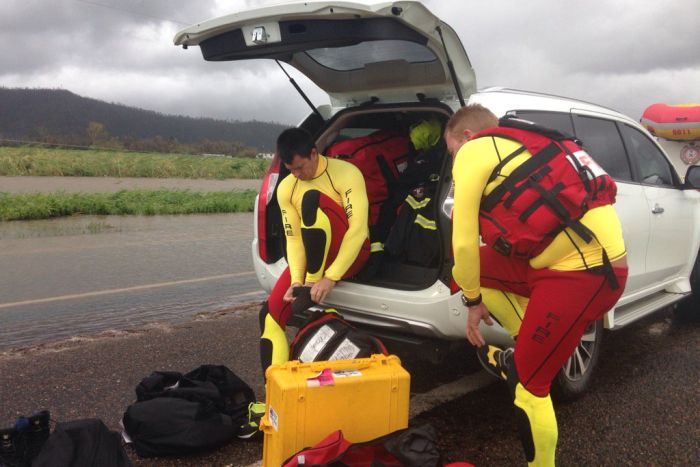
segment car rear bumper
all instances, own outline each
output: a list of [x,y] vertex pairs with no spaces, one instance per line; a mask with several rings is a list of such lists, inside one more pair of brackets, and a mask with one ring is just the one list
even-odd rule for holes
[[[438,281],[426,289],[415,291],[399,290],[341,281],[336,285],[326,301],[325,305],[339,309],[351,321],[359,325],[379,329],[388,333],[445,340],[457,340],[465,338],[466,319],[466,309],[462,304],[459,294],[451,295],[448,287]],[[264,263],[257,253],[257,238],[252,243],[252,253],[254,267],[258,280],[265,291],[269,292],[287,265],[284,258],[272,264]],[[505,345],[512,344],[510,338],[502,328],[496,324],[492,326],[481,326],[484,337],[491,342]]]

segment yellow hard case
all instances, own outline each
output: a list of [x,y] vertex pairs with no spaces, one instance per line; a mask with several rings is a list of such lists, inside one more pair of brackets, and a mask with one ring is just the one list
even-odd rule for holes
[[261,429],[264,433],[263,467],[278,467],[293,454],[306,447],[312,446],[334,431],[342,430],[345,438],[352,442],[367,441],[408,426],[410,375],[402,368],[399,358],[395,356],[374,355],[370,358],[350,360],[304,363],[293,361],[269,367],[266,373],[266,412],[261,421]]

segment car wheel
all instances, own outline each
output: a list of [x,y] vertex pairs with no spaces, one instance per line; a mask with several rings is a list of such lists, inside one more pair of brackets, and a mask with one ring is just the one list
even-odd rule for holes
[[691,321],[695,321],[700,320],[700,252],[696,259],[694,267],[690,277],[691,289],[691,296],[681,301],[676,309],[679,317],[684,320]]
[[597,364],[602,342],[603,328],[603,323],[602,319],[589,324],[584,333],[579,344],[572,355],[559,372],[553,382],[551,390],[553,398],[558,402],[572,401],[582,396],[589,388],[594,370]]

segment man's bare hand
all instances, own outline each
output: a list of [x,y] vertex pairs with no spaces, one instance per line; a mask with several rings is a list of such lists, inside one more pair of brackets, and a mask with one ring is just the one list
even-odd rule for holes
[[302,285],[298,283],[293,283],[295,284],[291,284],[291,285],[285,293],[282,299],[286,302],[291,302],[294,300],[293,291],[294,288]]
[[332,280],[324,277],[317,282],[313,284],[310,293],[311,298],[315,303],[319,303],[323,302],[334,286],[336,282]]
[[488,325],[492,327],[493,323],[488,309],[483,302],[478,305],[470,307],[468,307],[468,312],[466,332],[467,338],[472,345],[479,347],[485,345],[485,341],[479,329],[480,320],[482,320]]

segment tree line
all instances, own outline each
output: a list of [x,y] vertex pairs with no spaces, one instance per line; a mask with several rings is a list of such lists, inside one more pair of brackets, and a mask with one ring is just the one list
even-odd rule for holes
[[167,115],[152,111],[82,97],[65,90],[55,89],[21,89],[0,87],[0,138],[28,140],[54,144],[82,146],[96,146],[139,151],[175,152],[248,155],[273,151],[276,137],[286,126],[276,123],[252,121],[227,121],[203,118]]

